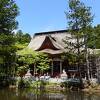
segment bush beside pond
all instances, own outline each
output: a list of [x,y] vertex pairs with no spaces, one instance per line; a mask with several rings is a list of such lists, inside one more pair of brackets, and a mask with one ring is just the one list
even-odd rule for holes
[[98,90],[96,91],[100,91],[100,85],[99,85],[96,83],[97,84],[91,83],[89,86],[87,82],[84,84],[84,89],[81,88],[83,88],[83,84],[82,86],[81,81],[77,80],[73,80],[72,82],[72,80],[59,83],[60,82],[56,83],[58,82],[55,83],[51,81],[50,82],[48,81],[40,80],[36,81],[36,80],[27,79],[21,78],[23,79],[20,78],[17,82],[18,89],[19,88],[31,88],[29,89],[33,88],[31,89],[37,89],[49,91],[53,91],[57,90],[55,91],[66,90],[79,90],[79,89],[86,92],[94,91]]
[[29,88],[40,89],[45,90],[43,89],[50,90],[60,90],[69,89],[73,89],[74,87],[78,89],[79,87],[80,89],[80,83],[78,82],[70,82],[72,81],[67,82],[55,83],[50,82],[41,80],[35,81],[30,80],[20,79],[17,84],[18,84],[18,88]]

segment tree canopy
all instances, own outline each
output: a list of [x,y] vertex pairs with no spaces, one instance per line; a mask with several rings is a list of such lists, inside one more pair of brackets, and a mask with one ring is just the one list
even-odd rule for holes
[[17,43],[22,44],[29,43],[31,39],[31,38],[30,34],[26,33],[23,33],[22,30],[18,30],[15,35],[16,41]]
[[36,70],[36,71],[40,71],[40,73],[43,73],[44,71],[49,69],[49,65],[50,59],[49,61],[48,55],[40,52],[33,51],[32,49],[26,48],[22,50],[20,50],[17,52],[18,58],[18,63],[17,61],[18,65],[17,69],[19,69],[17,70],[22,69],[19,73],[21,73],[26,70],[30,68],[29,67],[31,64],[34,69],[34,65]]
[[[66,12],[67,17],[68,21],[69,29],[68,29],[71,35],[71,36],[68,40],[68,36],[67,39],[65,41],[66,45],[67,43],[66,47],[70,47],[70,51],[71,52],[72,54],[72,56],[74,52],[74,55],[76,52],[76,61],[78,64],[78,71],[80,74],[80,60],[82,56],[83,55],[87,64],[87,73],[86,73],[87,75],[89,71],[88,70],[88,60],[87,53],[88,55],[87,49],[88,41],[87,43],[88,38],[87,40],[88,34],[89,33],[88,26],[89,28],[93,20],[93,17],[91,13],[91,8],[86,6],[85,5],[84,3],[79,0],[69,0],[69,11]],[[70,40],[74,40],[75,41],[70,41]],[[72,52],[71,51],[75,51],[73,52]],[[88,75],[87,76],[88,78]]]
[[15,58],[15,53],[16,49],[14,45],[15,41],[14,35],[13,32],[15,28],[16,30],[18,23],[16,20],[16,16],[19,14],[18,7],[15,2],[14,0],[0,0],[0,60],[1,58],[0,63],[0,73],[1,77],[3,75],[9,75],[9,76],[13,73]]

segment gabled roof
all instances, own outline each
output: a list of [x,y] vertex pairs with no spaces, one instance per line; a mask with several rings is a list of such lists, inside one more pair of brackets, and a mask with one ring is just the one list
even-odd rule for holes
[[45,38],[43,42],[39,48],[36,50],[38,51],[46,49],[58,50],[63,49],[63,47],[57,43],[57,41],[49,35],[45,36]]
[[[72,39],[72,37],[70,33],[66,30],[58,30],[60,31],[55,31],[45,32],[35,33],[35,34],[32,39],[28,46],[28,48],[34,50],[32,51],[46,52],[44,53],[55,54],[60,54],[64,52],[70,52],[68,48],[66,48],[66,44],[62,41],[65,40],[66,40],[66,36],[71,39],[69,41],[73,42],[73,43],[77,41],[74,39]],[[41,48],[46,45],[47,45],[45,40],[48,39],[49,39],[49,43],[51,43],[51,46],[48,48],[48,46],[46,46],[47,48]],[[95,55],[96,53],[100,53],[100,50],[93,50],[88,48],[90,50],[87,50],[91,53],[89,54],[93,54],[93,51],[95,51]],[[77,49],[73,51],[75,52],[76,53],[77,53]],[[82,50],[84,50],[84,48],[79,48]],[[83,41],[82,38],[81,41]]]
[[[33,50],[47,53],[52,54],[56,54],[63,53],[65,50],[65,42],[64,44],[63,39],[67,38],[66,37],[66,35],[71,35],[69,34],[68,34],[67,30],[62,30],[58,31],[54,31],[48,32],[35,33],[35,34],[32,39],[28,46],[30,48]],[[45,41],[47,38],[48,40],[52,45],[55,49],[51,48],[53,47],[49,48],[41,49],[43,45],[46,45]]]

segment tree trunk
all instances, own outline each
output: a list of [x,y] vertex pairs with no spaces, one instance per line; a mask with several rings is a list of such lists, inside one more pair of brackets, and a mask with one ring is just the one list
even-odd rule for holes
[[85,46],[85,55],[86,67],[86,78],[89,82],[90,81],[90,77],[89,66],[88,54],[87,45],[87,38],[86,33],[84,38]]

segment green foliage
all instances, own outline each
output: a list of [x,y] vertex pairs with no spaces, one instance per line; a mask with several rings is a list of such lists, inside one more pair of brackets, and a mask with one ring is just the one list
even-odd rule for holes
[[23,50],[19,50],[17,51],[17,55],[22,55],[20,56],[27,55],[31,55],[36,56],[38,53],[34,51],[33,50],[28,48],[24,48]]
[[28,43],[26,43],[22,44],[17,42],[16,41],[15,46],[17,50],[21,50],[27,47],[28,45]]
[[29,66],[27,65],[25,66],[24,64],[23,66],[19,66],[17,72],[18,75],[22,77],[27,71],[29,68]]
[[30,49],[26,48],[22,50],[19,50],[17,53],[18,57],[18,61],[17,64],[18,62],[17,73],[18,73],[22,75],[26,74],[25,73],[25,71],[26,73],[29,68],[29,65],[34,63],[34,58],[35,60],[36,53]]
[[2,72],[2,76],[3,75],[7,77],[9,76],[13,76],[15,71],[15,61],[16,53],[15,55],[16,49],[15,45],[14,47],[15,40],[13,32],[17,27],[18,22],[16,20],[16,16],[19,14],[17,5],[16,4],[14,0],[0,0],[0,76]]
[[15,36],[16,40],[17,43],[22,44],[29,43],[31,39],[31,36],[27,33],[24,34],[22,31],[23,30],[18,30]]
[[87,47],[93,49],[100,49],[100,41],[99,43],[100,39],[100,25],[99,24],[93,27],[91,26],[87,27]]
[[50,61],[47,55],[43,53],[39,53],[37,56],[37,65],[38,71],[39,69],[42,74],[43,72],[44,71],[49,69],[49,63]]
[[69,64],[72,64],[77,62],[77,55],[72,53],[67,53],[63,55],[67,58],[65,59],[68,59]]
[[37,58],[38,53],[30,49],[26,48],[22,50],[19,50],[17,53],[18,57],[19,55],[18,62],[23,62],[23,64],[25,64],[29,65],[35,62],[36,60],[36,56]]
[[42,73],[46,70],[50,69],[49,68],[49,59],[47,55],[46,54],[34,51],[28,48],[24,48],[26,49],[20,50],[17,52],[18,58],[18,65],[19,67],[18,68],[19,70],[21,65],[22,70],[26,67],[24,66],[30,67],[28,66],[33,64],[33,68],[35,64],[36,67],[36,70],[41,72]]
[[18,13],[18,8],[15,2],[13,1],[15,0],[0,0],[0,33],[4,33],[5,35],[10,34],[11,34],[14,29],[16,29],[18,23],[15,19],[19,12]]
[[71,89],[76,88],[76,86],[78,90],[78,88],[82,88],[82,84],[80,80],[78,79],[70,79],[69,81],[63,82],[62,82],[60,86],[62,87],[66,87],[64,88],[69,89],[67,88]]
[[93,49],[97,48],[95,49],[100,49],[100,41],[99,43],[100,39],[100,25],[98,23],[98,25],[93,27],[89,27],[88,41],[88,47]]
[[82,29],[82,32],[84,32],[83,29],[85,29],[89,26],[90,26],[93,19],[93,15],[92,17],[90,10],[92,9],[90,7],[86,7],[84,3],[79,0],[69,0],[69,7],[70,9],[68,13],[67,12],[67,17],[69,21],[68,22],[70,27],[69,27],[72,31],[72,29],[76,30],[74,29],[78,30],[76,29]]
[[[90,7],[86,7],[84,3],[79,0],[69,0],[69,12],[66,13],[66,14],[68,21],[69,27],[69,31],[71,35],[71,37],[67,37],[67,40],[66,38],[65,42],[67,45],[66,47],[72,51],[72,52],[76,50],[79,55],[80,53],[80,48],[83,48],[83,45],[87,45],[87,36],[89,32],[90,32],[88,28],[91,24],[93,19],[93,15],[92,17],[90,10],[92,9]],[[74,40],[74,42],[70,41],[73,40]]]
[[38,80],[40,81],[34,81],[30,79],[26,79],[20,78],[22,79],[18,80],[17,84],[18,82],[18,88],[32,88],[36,89],[40,88],[41,89],[42,88],[43,90],[44,86],[48,83],[46,82]]
[[18,30],[14,37],[15,37],[15,41],[16,41],[15,45],[17,49],[18,50],[19,50],[23,49],[27,47],[31,39],[31,36],[27,33],[24,34],[22,31],[23,30]]
[[83,56],[85,57],[82,57],[86,59],[84,61],[86,62],[87,74],[86,72],[87,76],[87,79],[89,79],[89,68],[88,53],[87,49],[88,47],[87,48],[88,44],[88,38],[89,28],[92,22],[93,18],[93,17],[90,10],[92,9],[90,7],[86,7],[84,3],[79,0],[69,0],[69,12],[66,13],[68,21],[69,27],[69,32],[71,36],[72,37],[67,37],[67,39],[65,41],[66,45],[67,43],[66,47],[68,47],[69,51],[75,55],[76,52],[77,56],[74,58],[76,58],[78,70],[79,74],[81,74],[80,69],[80,57],[81,59],[83,54]]
[[23,88],[27,88],[28,87],[29,88],[31,84],[31,81],[23,79],[22,77],[20,80],[18,80],[17,84],[18,82],[18,88],[21,88],[19,89]]

